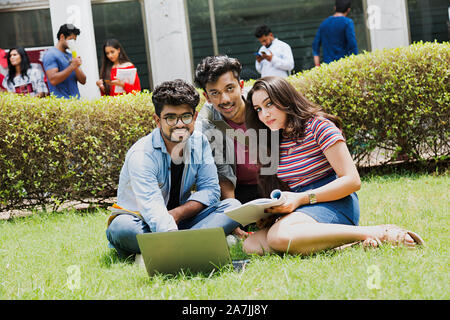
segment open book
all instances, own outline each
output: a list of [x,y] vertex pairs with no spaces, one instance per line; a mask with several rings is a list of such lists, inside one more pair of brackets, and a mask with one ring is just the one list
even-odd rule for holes
[[272,215],[272,213],[266,213],[265,209],[280,205],[282,205],[286,200],[286,196],[282,194],[280,190],[276,189],[271,192],[270,198],[264,198],[258,199],[248,202],[244,204],[240,207],[223,212],[232,219],[244,226],[257,221],[262,218],[266,218]]
[[[117,70],[116,79],[118,79],[126,83],[132,84],[133,85],[135,81],[137,69],[136,68],[132,68],[128,69],[118,68]],[[119,86],[115,86],[115,92],[117,93],[121,93],[125,92],[124,88],[123,88]]]

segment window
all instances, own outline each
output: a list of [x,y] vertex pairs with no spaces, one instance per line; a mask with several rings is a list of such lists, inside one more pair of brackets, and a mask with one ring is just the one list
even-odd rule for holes
[[0,48],[7,49],[13,47],[20,46],[25,48],[30,47],[38,47],[53,46],[53,39],[56,35],[53,36],[49,9],[40,9],[36,10],[17,11],[7,12],[0,12],[0,30],[2,30],[2,35],[0,38]]
[[[258,25],[266,24],[270,27],[274,35],[291,46],[295,62],[295,73],[313,67],[312,43],[316,32],[321,22],[328,16],[333,14],[334,2],[327,0],[286,0],[282,1],[264,0],[222,0],[214,2],[214,6],[219,52],[239,59],[243,65],[242,79],[259,78],[254,66],[255,58],[254,54],[260,46],[259,42],[254,36],[254,31]],[[194,57],[194,67],[204,57],[213,53],[212,44],[208,0],[187,0],[190,27]],[[355,29],[359,52],[367,50],[368,46],[362,0],[352,2],[352,9],[349,16],[355,22]]]
[[423,41],[432,41],[437,40],[438,42],[449,41],[450,26],[449,25],[450,5],[448,0],[408,0],[409,19],[411,39],[412,42]]
[[149,72],[147,58],[144,28],[142,21],[141,6],[139,1],[125,1],[123,2],[117,2],[96,4],[92,4],[92,10],[97,53],[99,66],[101,68],[102,58],[102,51],[104,42],[108,39],[113,38],[117,39],[122,45],[128,56],[137,69],[142,89],[150,89]]

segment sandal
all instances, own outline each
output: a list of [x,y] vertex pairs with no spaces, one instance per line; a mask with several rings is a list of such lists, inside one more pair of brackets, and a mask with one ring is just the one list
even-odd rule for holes
[[365,240],[358,241],[342,245],[338,247],[333,248],[333,250],[340,251],[350,247],[354,247],[360,245],[365,249],[371,249],[379,247],[382,243],[379,239],[375,237],[376,238],[369,238]]
[[[385,239],[382,240],[383,242],[387,242],[395,246],[403,245],[409,247],[415,247],[415,245],[424,245],[423,239],[417,234],[413,232],[399,227],[391,224],[381,225],[384,229]],[[410,243],[406,241],[406,235],[409,235],[414,241],[414,243]]]

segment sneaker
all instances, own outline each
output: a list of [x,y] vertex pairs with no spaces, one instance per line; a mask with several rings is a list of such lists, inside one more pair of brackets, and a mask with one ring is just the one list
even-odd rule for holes
[[237,244],[238,240],[238,238],[234,235],[231,234],[226,237],[226,238],[228,246],[229,247],[231,247]]
[[135,257],[135,264],[139,265],[140,266],[145,266],[144,260],[143,259],[142,254],[136,254]]

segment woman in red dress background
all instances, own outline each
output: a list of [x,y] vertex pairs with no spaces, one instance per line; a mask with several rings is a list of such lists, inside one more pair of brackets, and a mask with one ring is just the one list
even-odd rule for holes
[[124,70],[128,69],[131,70],[137,68],[131,62],[119,41],[115,39],[108,39],[103,46],[103,53],[102,66],[100,70],[100,79],[96,83],[100,90],[102,95],[108,95],[112,96],[131,93],[141,90],[140,82],[136,69],[134,80],[129,80],[125,81],[119,77],[117,77],[118,73],[123,73],[120,69]]

